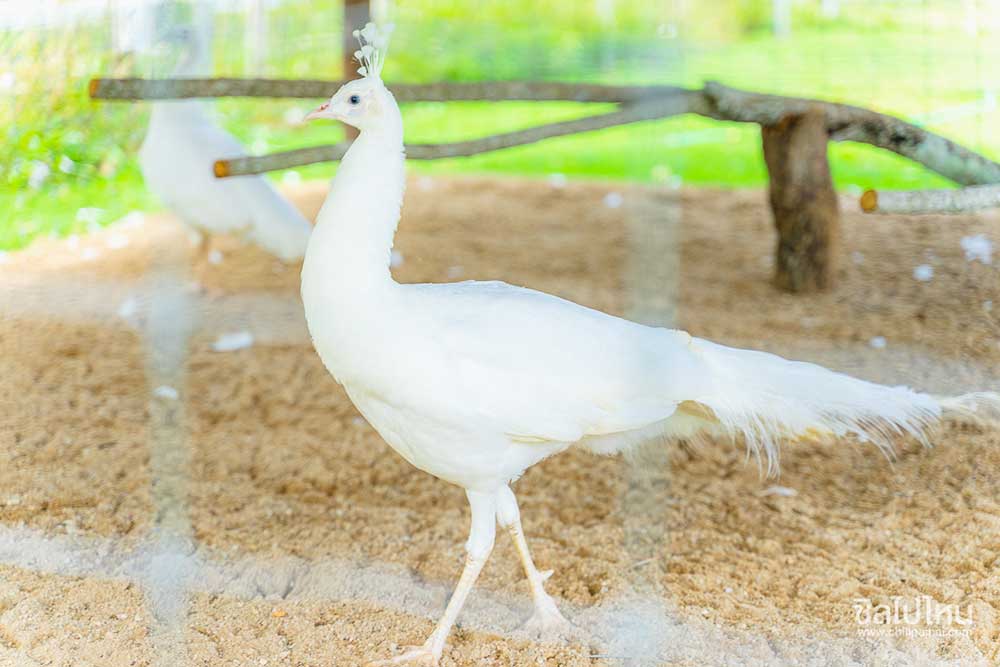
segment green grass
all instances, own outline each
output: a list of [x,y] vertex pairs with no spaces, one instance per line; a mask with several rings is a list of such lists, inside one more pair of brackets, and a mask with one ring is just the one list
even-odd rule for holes
[[[131,211],[156,209],[157,205],[143,187],[141,175],[134,169],[129,169],[129,173],[113,181],[109,180],[90,183],[65,183],[42,191],[20,192],[0,191],[0,210],[16,213],[0,223],[0,249],[10,249],[22,247],[37,236],[52,235],[62,236],[90,231],[93,224],[102,225],[120,218]],[[82,212],[81,209],[97,209]]]
[[[698,85],[709,78],[760,91],[819,97],[858,104],[927,122],[927,127],[996,158],[1000,156],[1000,108],[983,103],[983,91],[1000,89],[1000,40],[989,34],[971,38],[961,33],[947,2],[928,0],[926,14],[906,5],[827,23],[799,9],[794,37],[779,41],[760,29],[763,2],[720,2],[712,12],[696,3],[684,22],[655,3],[623,2],[610,27],[595,16],[592,3],[545,0],[526,9],[525,0],[471,4],[448,0],[419,0],[396,8],[397,34],[385,78],[414,81],[522,78]],[[135,158],[148,112],[147,106],[87,101],[84,84],[91,74],[149,74],[150,61],[130,58],[113,61],[108,57],[108,38],[99,26],[76,27],[70,32],[0,33],[0,50],[17,78],[13,98],[0,97],[0,135],[7,150],[0,157],[0,248],[19,248],[38,235],[85,231],[91,216],[77,214],[80,208],[100,208],[97,225],[110,222],[133,210],[156,207],[142,185]],[[411,170],[428,173],[493,173],[541,176],[554,173],[583,177],[735,187],[761,187],[766,181],[758,127],[685,116],[557,139],[469,158],[410,163]],[[453,141],[606,111],[608,106],[563,103],[413,104],[404,108],[408,142],[419,143]],[[224,100],[216,104],[223,124],[257,153],[338,141],[341,131],[333,124],[292,125],[284,120],[289,109],[308,110],[312,101]],[[269,60],[271,76],[337,77],[336,7],[329,5],[318,22],[313,3],[295,0],[273,16],[276,34],[313,34],[318,23],[328,28],[314,39],[276,44]],[[835,182],[841,189],[949,187],[948,181],[909,161],[866,145],[838,144],[829,149]],[[216,22],[216,73],[243,74],[242,16],[221,14]],[[296,169],[302,178],[329,178],[335,167],[326,163]],[[41,185],[30,186],[32,170],[41,162],[51,174]],[[683,40],[662,34],[660,27],[674,21]],[[64,155],[74,161],[70,169],[58,169]]]

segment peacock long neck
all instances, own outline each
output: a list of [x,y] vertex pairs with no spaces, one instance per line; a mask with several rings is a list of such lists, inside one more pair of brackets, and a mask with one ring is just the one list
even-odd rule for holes
[[[213,69],[213,60],[208,45],[210,41],[210,29],[193,27],[189,40],[184,46],[180,60],[172,72],[172,78],[179,79],[210,75]],[[152,108],[151,124],[179,123],[204,124],[211,123],[210,108],[202,99],[165,100],[153,101]]]
[[323,301],[325,307],[357,315],[382,303],[396,285],[390,274],[390,259],[393,240],[399,218],[404,188],[404,156],[401,132],[362,132],[347,152],[332,183],[330,192],[319,214],[309,245],[303,270],[303,296],[308,309],[310,298],[314,302]]
[[194,99],[185,100],[159,100],[153,103],[150,120],[150,126],[156,126],[170,124],[205,125],[212,124],[210,109],[202,100]]

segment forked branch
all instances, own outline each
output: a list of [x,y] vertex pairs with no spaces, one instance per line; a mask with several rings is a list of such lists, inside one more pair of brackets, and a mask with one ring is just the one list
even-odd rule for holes
[[859,107],[813,100],[747,92],[710,82],[703,89],[714,105],[720,119],[759,123],[766,126],[774,125],[787,116],[800,114],[818,106],[824,110],[830,139],[837,141],[847,140],[866,143],[894,152],[917,162],[961,185],[1000,183],[1000,164],[945,138],[897,118]]

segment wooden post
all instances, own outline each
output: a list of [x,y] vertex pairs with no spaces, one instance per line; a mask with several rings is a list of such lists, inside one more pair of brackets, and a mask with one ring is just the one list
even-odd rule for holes
[[772,0],[772,24],[773,34],[779,38],[786,38],[791,35],[792,27],[792,0]]
[[267,14],[264,0],[246,0],[245,12],[247,24],[245,37],[246,71],[253,76],[259,77],[263,75],[267,58],[268,42],[268,33]]
[[[344,0],[344,10],[342,38],[343,61],[343,79],[348,80],[358,78],[357,69],[361,65],[354,60],[353,54],[359,47],[358,41],[353,35],[353,31],[362,28],[370,19],[370,0]],[[352,140],[357,137],[358,133],[356,129],[345,124],[345,131],[347,140]]]
[[780,288],[795,292],[808,292],[833,287],[839,241],[839,215],[838,204],[831,177],[827,155],[828,130],[823,110],[817,107],[800,114],[787,116],[776,124],[762,127],[764,155],[770,178],[770,203],[779,237],[777,246],[775,282]]

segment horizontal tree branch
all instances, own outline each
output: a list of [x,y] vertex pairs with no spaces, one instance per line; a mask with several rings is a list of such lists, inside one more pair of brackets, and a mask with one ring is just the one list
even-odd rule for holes
[[[461,157],[533,143],[549,138],[597,130],[619,125],[672,116],[688,112],[700,104],[700,92],[686,91],[681,93],[627,105],[614,112],[543,125],[473,140],[442,144],[411,145],[406,147],[407,156],[411,159],[425,160]],[[261,156],[245,157],[216,161],[214,168],[216,176],[221,177],[251,174],[325,161],[338,160],[344,155],[349,144],[312,147]]]
[[[399,102],[483,100],[488,101],[520,100],[637,103],[665,99],[667,112],[657,116],[643,115],[638,121],[690,112],[719,120],[775,125],[788,115],[799,115],[816,106],[824,111],[830,140],[848,140],[866,143],[891,151],[915,161],[961,185],[1000,183],[1000,164],[947,139],[895,117],[854,106],[809,99],[754,93],[710,82],[700,91],[668,86],[613,86],[551,82],[507,82],[396,84],[390,86]],[[115,100],[166,99],[238,96],[312,98],[327,97],[341,85],[341,81],[311,80],[229,79],[93,79],[89,90],[93,98]],[[418,160],[460,156],[518,145],[556,136],[630,122],[635,109],[590,118],[618,119],[605,126],[599,121],[584,121],[581,126],[555,124],[468,142],[410,148],[410,156]],[[220,161],[222,171],[228,163],[231,174],[277,169],[342,157],[343,147],[321,146],[267,156]]]
[[1000,185],[980,185],[959,189],[943,190],[893,191],[881,191],[867,190],[860,199],[862,209],[867,213],[896,214],[962,213],[991,208],[1000,208]]
[[[554,82],[495,81],[491,82],[409,84],[387,84],[399,102],[442,101],[531,101],[630,102],[683,92],[682,88],[670,86],[613,86],[594,84]],[[340,80],[302,80],[225,78],[155,79],[126,78],[122,79],[96,78],[91,80],[89,90],[91,98],[113,101],[126,101],[226,97],[259,97],[320,99],[329,97],[345,82]]]
[[940,136],[897,118],[855,106],[805,99],[746,92],[710,82],[703,89],[717,111],[717,118],[770,125],[776,124],[787,115],[797,115],[817,106],[823,109],[831,139],[837,141],[847,140],[866,143],[891,151],[920,163],[932,170],[962,185],[1000,183],[1000,164]]

